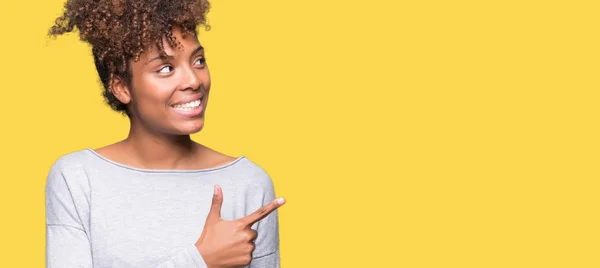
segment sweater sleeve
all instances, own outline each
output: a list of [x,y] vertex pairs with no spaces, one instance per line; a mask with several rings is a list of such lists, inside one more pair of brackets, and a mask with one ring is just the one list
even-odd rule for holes
[[52,167],[46,181],[45,197],[46,207],[46,267],[50,268],[67,267],[93,267],[92,255],[88,232],[85,230],[82,219],[86,214],[89,215],[89,208],[82,202],[80,196],[73,196],[72,191],[79,195],[83,191],[75,191],[76,186],[68,184],[63,174],[65,162],[61,157]]
[[[256,247],[253,253],[253,257],[249,267],[252,268],[280,268],[279,234],[278,215],[278,210],[276,210],[254,225],[258,235],[255,241]],[[258,171],[259,183],[262,189],[262,204],[258,205],[264,206],[276,198],[273,182],[268,174],[261,168]]]
[[[59,159],[52,167],[46,181],[45,195],[46,213],[46,268],[78,267],[85,268],[93,268],[93,253],[90,241],[89,227],[84,223],[89,222],[90,209],[89,202],[89,188],[85,188],[88,182],[70,181],[66,178],[86,176],[73,171],[72,163]],[[158,263],[153,267],[160,268],[173,268],[177,267],[188,268],[207,268],[206,264],[195,246],[191,244],[171,251],[169,256],[162,259],[162,263]]]

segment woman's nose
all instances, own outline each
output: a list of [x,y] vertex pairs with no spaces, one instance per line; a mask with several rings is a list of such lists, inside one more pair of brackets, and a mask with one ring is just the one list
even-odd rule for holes
[[183,68],[182,81],[180,88],[182,90],[190,89],[195,90],[199,89],[201,82],[201,80],[199,74],[191,67],[185,67],[187,68]]

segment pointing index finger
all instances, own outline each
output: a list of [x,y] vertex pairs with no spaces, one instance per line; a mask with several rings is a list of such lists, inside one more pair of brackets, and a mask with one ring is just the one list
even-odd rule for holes
[[283,198],[278,198],[265,205],[257,210],[253,213],[249,215],[239,219],[244,225],[248,226],[248,227],[261,220],[267,216],[275,210],[285,204],[285,199]]

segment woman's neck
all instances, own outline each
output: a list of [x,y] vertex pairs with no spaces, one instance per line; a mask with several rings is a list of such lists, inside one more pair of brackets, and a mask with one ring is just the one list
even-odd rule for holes
[[187,169],[197,158],[199,145],[191,139],[190,135],[157,134],[142,128],[136,127],[132,124],[128,137],[121,142],[128,155],[139,165],[152,169]]

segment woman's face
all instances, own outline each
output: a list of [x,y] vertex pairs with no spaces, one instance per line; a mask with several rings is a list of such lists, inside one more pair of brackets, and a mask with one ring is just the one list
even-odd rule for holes
[[172,47],[163,39],[164,49],[169,58],[165,60],[160,58],[156,48],[140,54],[140,60],[136,62],[130,61],[132,75],[129,108],[131,120],[136,120],[146,128],[166,134],[185,135],[195,133],[201,130],[204,124],[204,117],[210,89],[210,78],[209,71],[204,58],[204,51],[196,36],[189,34],[182,38],[180,28],[173,27],[173,34],[181,44],[181,50]]

